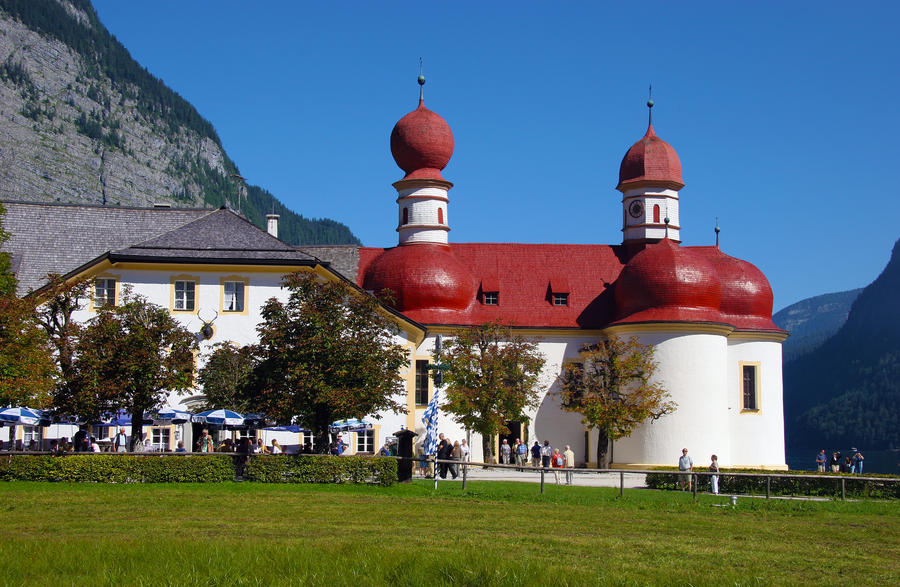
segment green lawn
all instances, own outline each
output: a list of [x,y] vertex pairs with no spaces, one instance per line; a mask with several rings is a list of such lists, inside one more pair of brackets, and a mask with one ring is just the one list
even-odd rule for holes
[[0,541],[0,581],[4,584],[228,585],[265,584],[358,585],[382,584],[413,585],[456,584],[487,585],[676,584],[837,584],[888,585],[900,583],[900,505],[896,502],[820,502],[741,499],[737,508],[712,506],[727,499],[704,495],[695,503],[687,493],[628,490],[621,500],[616,489],[550,486],[542,497],[535,484],[487,482],[471,483],[465,495],[458,484],[444,483],[435,494],[427,482],[391,487],[250,484],[82,485],[12,482],[0,484],[4,536]]

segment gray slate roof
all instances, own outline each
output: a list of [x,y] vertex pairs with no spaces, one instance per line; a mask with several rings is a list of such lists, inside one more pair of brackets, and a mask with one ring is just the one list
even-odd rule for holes
[[16,274],[19,281],[18,294],[22,295],[43,285],[45,276],[50,272],[65,274],[104,253],[155,237],[213,212],[209,209],[141,208],[18,202],[3,202],[6,213],[2,221],[5,230],[13,235],[3,246],[3,250],[11,253],[18,269]]
[[109,252],[111,260],[156,261],[198,263],[202,262],[312,265],[317,259],[278,240],[229,210],[218,209],[138,208],[20,202],[2,202],[7,214],[2,220],[4,229],[13,236],[3,246],[3,251],[10,252],[19,283],[18,294],[23,295],[43,285],[49,272],[65,275]]
[[339,273],[356,284],[359,264],[359,252],[360,246],[349,244],[347,245],[300,245],[297,248],[329,264],[331,269]]
[[235,263],[308,265],[317,263],[318,259],[279,240],[228,209],[222,208],[159,236],[131,246],[110,252],[110,259],[114,261],[134,260],[141,261],[163,260],[190,263],[222,262]]

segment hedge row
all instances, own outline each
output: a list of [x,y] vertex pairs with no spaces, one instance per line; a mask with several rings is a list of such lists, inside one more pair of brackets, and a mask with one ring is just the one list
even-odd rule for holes
[[218,482],[235,480],[235,471],[232,457],[228,455],[212,455],[199,458],[132,455],[79,455],[60,457],[40,455],[5,455],[0,458],[0,481],[51,481],[119,483],[196,482]]
[[66,456],[32,455],[0,455],[0,481],[35,481],[119,483],[221,482],[235,480],[238,469],[243,469],[243,479],[250,481],[273,483],[371,483],[389,486],[397,481],[397,460],[384,458],[342,457],[319,455],[277,455],[255,456],[218,454],[204,455],[137,455],[125,454],[101,455],[89,454]]
[[262,458],[251,458],[244,469],[244,480],[273,483],[372,483],[387,486],[397,482],[397,460],[388,458],[370,458],[347,456],[338,457],[323,455],[272,455]]
[[[894,482],[874,480],[865,476],[852,476],[844,474],[834,474],[824,478],[811,477],[823,474],[815,472],[791,471],[790,474],[799,476],[790,478],[770,477],[770,495],[839,497],[841,493],[841,481],[843,477],[846,497],[883,498],[895,499],[900,497],[900,477],[887,475],[876,475],[880,478],[895,478]],[[722,469],[719,478],[719,492],[724,493],[766,495],[766,477],[733,476],[727,473],[742,473],[771,474],[773,471],[745,469]],[[680,489],[677,475],[667,474],[648,474],[646,478],[647,486],[654,489],[673,490]],[[711,483],[709,475],[697,475],[697,491],[711,491]],[[658,467],[653,470],[668,471],[679,471],[674,467]]]

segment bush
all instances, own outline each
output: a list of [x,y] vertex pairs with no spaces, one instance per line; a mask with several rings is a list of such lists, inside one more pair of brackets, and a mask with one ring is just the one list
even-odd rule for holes
[[[790,475],[798,475],[790,478],[772,477],[770,483],[770,495],[798,495],[832,497],[839,497],[841,493],[841,478],[845,478],[845,492],[848,497],[883,498],[893,499],[900,498],[900,477],[889,475],[871,475],[853,476],[845,474],[829,474],[827,479],[817,478],[818,472],[791,471]],[[773,471],[745,469],[722,469],[719,478],[719,493],[749,494],[766,495],[766,477],[735,476],[727,473],[740,473],[773,474]],[[678,476],[671,474],[651,474],[646,475],[646,483],[649,488],[666,490],[678,490]],[[710,491],[710,479],[708,475],[697,475],[697,491]],[[653,470],[678,472],[677,467],[657,467]],[[893,481],[874,481],[872,477],[896,479]]]
[[371,483],[387,486],[394,484],[397,480],[397,463],[396,459],[346,456],[310,455],[270,455],[251,457],[244,470],[244,480],[272,483]]
[[5,455],[0,458],[0,481],[52,481],[122,483],[187,482],[215,482],[234,480],[234,466],[231,455],[213,455],[194,458],[188,456],[140,455],[103,455],[89,454],[66,456],[32,455]]

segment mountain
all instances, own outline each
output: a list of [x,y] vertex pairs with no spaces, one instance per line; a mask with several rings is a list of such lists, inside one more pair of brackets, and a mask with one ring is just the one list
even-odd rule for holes
[[818,348],[786,364],[784,368],[784,400],[787,443],[795,447],[847,446],[856,445],[875,449],[900,448],[900,295],[900,240],[894,246],[890,260],[880,276],[860,293],[852,305],[846,323]]
[[265,227],[265,215],[273,210],[280,215],[279,236],[291,244],[361,244],[346,226],[329,219],[310,220],[289,210],[271,194],[258,186],[243,186],[236,164],[228,157],[212,124],[201,116],[194,107],[130,57],[128,51],[101,24],[90,0],[0,0],[0,200],[143,206],[167,204],[177,207],[227,206],[239,210],[257,226]]
[[827,294],[805,299],[785,308],[773,315],[773,320],[778,327],[788,331],[792,334],[783,344],[783,355],[785,364],[814,350],[840,329],[847,319],[853,302],[863,289],[855,289],[847,291]]

